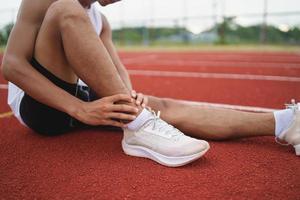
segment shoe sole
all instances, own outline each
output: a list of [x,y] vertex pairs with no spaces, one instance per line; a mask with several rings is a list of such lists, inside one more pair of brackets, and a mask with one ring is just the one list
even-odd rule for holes
[[179,157],[169,157],[158,153],[150,149],[140,146],[132,145],[128,145],[123,139],[122,141],[122,145],[124,153],[131,156],[141,157],[150,159],[155,161],[165,166],[172,167],[179,167],[185,165],[194,161],[200,158],[201,157],[209,150],[210,146],[202,151],[198,153],[192,155]]

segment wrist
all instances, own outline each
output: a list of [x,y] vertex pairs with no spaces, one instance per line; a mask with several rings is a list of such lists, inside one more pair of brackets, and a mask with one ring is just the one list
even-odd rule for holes
[[83,108],[84,102],[81,100],[76,98],[73,102],[69,103],[66,107],[66,113],[71,116],[77,119],[78,117],[79,115],[80,117],[80,113]]

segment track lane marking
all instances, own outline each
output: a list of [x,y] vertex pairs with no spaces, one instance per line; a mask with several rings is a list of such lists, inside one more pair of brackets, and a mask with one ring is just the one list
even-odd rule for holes
[[1,113],[0,115],[0,119],[8,118],[14,115],[13,114],[12,112],[7,112],[5,113]]
[[[132,75],[142,76],[159,77],[167,77],[198,78],[202,78],[221,79],[225,79],[246,80],[254,80],[269,81],[290,82],[300,82],[300,77],[281,76],[263,75],[243,74],[221,73],[214,73],[192,72],[188,72],[168,71],[146,70],[128,70],[129,74]],[[0,84],[0,90],[7,90],[9,85],[5,84]]]
[[285,67],[299,69],[300,67],[300,59],[299,62],[285,62],[263,61],[254,61],[247,59],[249,60],[207,60],[202,58],[202,57],[198,59],[182,58],[175,58],[171,59],[165,58],[160,58],[159,56],[155,55],[146,55],[148,56],[128,57],[122,58],[122,62],[127,65],[133,65],[133,64],[137,65],[146,63],[150,63],[159,60],[159,64],[177,66],[183,66],[190,65],[194,66],[205,65],[213,66],[228,65],[235,67],[243,67],[258,66],[261,68],[271,68],[269,67],[278,68]]
[[192,105],[204,106],[214,108],[222,108],[236,110],[244,111],[255,112],[273,112],[279,109],[267,108],[262,107],[246,106],[236,105],[226,104],[214,103],[204,102],[188,101],[184,100],[180,100],[181,102],[186,103]]
[[0,84],[0,89],[8,89],[8,85],[6,84]]
[[279,76],[263,75],[242,74],[219,73],[212,73],[192,72],[182,72],[166,71],[146,70],[128,70],[129,74],[132,75],[146,76],[159,77],[173,77],[194,78],[202,78],[223,79],[229,79],[248,80],[252,80],[273,81],[279,81],[296,82],[300,82],[300,77]]
[[[172,60],[174,61],[168,60],[169,61],[159,60],[159,63],[155,63],[157,64],[165,66],[165,65],[176,66],[187,66],[185,65],[192,66],[196,66],[194,67],[201,66],[216,66],[220,67],[224,66],[228,66],[240,68],[255,66],[261,68],[284,68],[288,67],[289,68],[298,69],[300,68],[300,64],[296,63],[277,63],[269,62],[271,63],[253,62],[245,62],[247,61],[242,62],[238,62],[230,61],[226,62],[220,61],[189,61],[191,60],[184,61],[180,61]],[[146,63],[157,62],[157,59],[149,60],[148,59],[145,63],[145,60],[139,60],[135,59],[129,60],[131,59],[127,59],[122,62],[126,65],[143,65]]]
[[[204,102],[200,102],[181,100],[177,100],[179,101],[187,104],[201,106],[209,107],[214,108],[219,108],[236,110],[252,112],[273,112],[277,110],[278,109],[266,108],[260,107],[246,106],[236,105],[226,104],[214,103]],[[13,112],[6,112],[0,114],[0,119],[8,118],[13,116]]]

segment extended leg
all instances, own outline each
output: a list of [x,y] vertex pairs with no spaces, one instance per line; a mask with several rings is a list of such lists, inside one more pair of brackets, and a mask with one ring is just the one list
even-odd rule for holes
[[189,135],[204,139],[213,139],[217,140],[222,139],[226,139],[242,137],[260,136],[267,135],[274,135],[275,122],[274,120],[273,113],[258,113],[244,112],[226,109],[212,108],[202,106],[192,105],[179,101],[173,99],[161,98],[150,96],[149,99],[149,106],[155,110],[160,110],[162,114],[161,118],[173,125],[177,128]]

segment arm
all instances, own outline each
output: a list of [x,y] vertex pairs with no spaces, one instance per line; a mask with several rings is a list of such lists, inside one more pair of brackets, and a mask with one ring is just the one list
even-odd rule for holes
[[51,4],[51,1],[23,0],[18,15],[16,23],[11,33],[3,59],[2,70],[4,76],[8,81],[12,82],[22,89],[28,94],[37,100],[50,106],[67,113],[71,114],[78,105],[80,101],[66,92],[57,87],[33,68],[29,62],[32,56],[37,35],[45,14],[48,8]]
[[132,90],[132,86],[129,75],[125,67],[122,63],[119,57],[115,47],[112,41],[112,32],[109,24],[105,16],[103,14],[102,16],[102,20],[103,28],[100,37],[102,41],[110,55],[114,64],[116,67],[118,71],[120,76],[127,87],[130,91]]
[[36,37],[46,12],[48,8],[54,0],[45,0],[41,1],[37,0],[23,0],[19,12],[17,21],[11,33],[3,60],[2,67],[2,73],[6,79],[21,88],[29,95],[38,101],[66,113],[83,122],[93,125],[104,125],[123,126],[123,124],[112,119],[132,120],[135,116],[122,113],[135,113],[137,112],[135,107],[124,105],[116,105],[115,102],[121,101],[132,102],[131,98],[127,95],[117,95],[103,98],[93,102],[84,102],[56,86],[32,67],[30,61],[33,55]]

